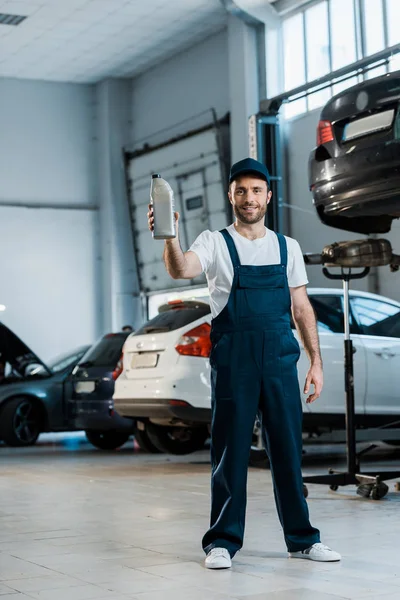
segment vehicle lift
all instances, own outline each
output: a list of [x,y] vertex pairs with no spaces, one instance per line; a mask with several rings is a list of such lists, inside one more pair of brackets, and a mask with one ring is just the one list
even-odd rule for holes
[[[322,265],[324,275],[331,280],[341,280],[343,284],[344,300],[344,369],[346,409],[346,437],[347,471],[343,472],[332,469],[325,475],[303,476],[304,496],[308,496],[307,483],[328,485],[333,492],[342,486],[357,485],[357,495],[376,500],[382,499],[390,488],[383,482],[394,479],[400,479],[400,470],[369,473],[361,470],[360,457],[376,447],[373,443],[358,453],[356,446],[356,427],[355,420],[353,346],[350,330],[349,285],[351,280],[360,279],[368,275],[370,268],[389,265],[392,271],[400,270],[400,255],[393,254],[390,242],[385,239],[368,238],[349,242],[339,242],[325,247],[321,254],[307,254],[303,256],[307,265]],[[271,177],[271,188],[276,201],[267,215],[267,226],[277,231],[281,231],[282,225],[283,193],[279,118],[278,114],[281,102],[265,113],[260,113],[249,118],[249,144],[250,156],[267,164]],[[363,440],[377,440],[378,429],[369,430],[361,430]],[[384,429],[388,433],[392,432],[392,439],[400,438],[399,429]],[[340,274],[335,274],[328,270],[331,266],[341,268]],[[361,272],[354,273],[353,268],[363,268]],[[396,489],[400,490],[400,484],[396,483]]]
[[[390,242],[384,239],[366,239],[349,242],[343,242],[329,245],[324,248],[321,254],[305,254],[305,263],[311,265],[322,264],[324,276],[332,280],[342,280],[344,297],[344,371],[346,410],[346,435],[347,471],[343,472],[330,469],[328,475],[316,475],[303,477],[303,483],[328,484],[331,490],[336,491],[340,486],[357,485],[357,494],[365,498],[382,499],[387,493],[389,489],[384,481],[400,478],[400,470],[391,471],[387,470],[371,473],[362,471],[360,465],[361,456],[375,448],[374,443],[358,453],[356,449],[356,435],[354,389],[353,344],[350,333],[349,285],[351,280],[360,279],[368,275],[371,267],[390,265],[392,271],[398,270],[400,265],[400,256],[393,254]],[[342,273],[336,274],[329,271],[327,267],[340,267]],[[364,268],[361,272],[353,273],[352,268]],[[304,484],[304,496],[308,495],[308,488]],[[373,436],[378,430],[373,430]]]

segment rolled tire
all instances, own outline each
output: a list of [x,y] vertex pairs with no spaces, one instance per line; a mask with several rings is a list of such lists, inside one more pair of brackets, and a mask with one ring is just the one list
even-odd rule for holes
[[204,448],[205,442],[209,435],[206,427],[173,427],[156,425],[152,423],[147,423],[146,428],[149,439],[160,451],[168,454],[181,455],[189,454],[195,452]]
[[130,433],[114,431],[104,431],[87,430],[85,433],[88,440],[92,445],[99,449],[104,450],[114,450],[124,445],[128,440],[130,436]]
[[162,453],[150,440],[148,433],[146,429],[141,430],[136,426],[134,430],[134,436],[141,450],[148,453]]
[[30,446],[35,444],[40,434],[43,420],[43,413],[40,405],[28,398],[22,397],[15,397],[8,401],[2,408],[0,414],[0,437],[7,445],[15,447]]

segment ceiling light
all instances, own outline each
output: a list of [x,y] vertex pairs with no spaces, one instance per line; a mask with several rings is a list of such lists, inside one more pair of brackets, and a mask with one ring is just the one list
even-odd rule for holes
[[0,13],[0,25],[5,25],[16,26],[18,25],[27,18],[26,16],[10,14]]
[[0,304],[0,312],[2,312],[6,310],[6,306],[2,304]]

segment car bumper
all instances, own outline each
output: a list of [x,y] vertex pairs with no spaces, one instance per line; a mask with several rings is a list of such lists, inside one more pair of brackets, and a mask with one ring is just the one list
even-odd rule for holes
[[353,155],[349,154],[336,158],[319,161],[315,160],[315,152],[310,156],[309,171],[309,181],[316,207],[322,207],[326,216],[342,215],[347,217],[387,215],[395,213],[399,214],[400,184],[400,140],[378,146],[373,149],[362,150]]
[[73,415],[73,422],[76,429],[106,431],[112,430],[119,431],[133,431],[133,426],[132,419],[125,418],[118,413],[113,406],[113,402],[109,400],[102,400],[98,401],[90,400],[74,400],[71,404],[71,412]]
[[168,377],[162,377],[155,379],[129,379],[123,372],[116,382],[113,399],[115,410],[124,417],[138,418],[169,419],[178,419],[187,422],[210,422],[211,408],[211,390],[209,373],[200,368],[198,372],[175,369],[173,373],[173,379]]
[[211,408],[198,408],[187,404],[179,406],[175,404],[176,400],[162,399],[153,400],[145,399],[136,399],[134,400],[115,400],[115,404],[116,408],[120,414],[133,419],[176,420],[188,423],[211,423]]

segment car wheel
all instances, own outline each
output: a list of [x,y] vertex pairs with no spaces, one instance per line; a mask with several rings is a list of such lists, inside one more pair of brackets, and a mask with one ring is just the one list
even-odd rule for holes
[[209,434],[206,427],[174,427],[154,425],[153,423],[147,423],[146,428],[150,441],[162,452],[170,454],[179,455],[189,454],[202,449]]
[[121,432],[115,431],[102,431],[88,430],[85,431],[88,441],[94,446],[99,449],[104,450],[114,450],[124,445],[128,440],[130,436],[130,433]]
[[42,417],[42,413],[39,406],[29,398],[17,397],[8,401],[1,410],[0,417],[0,437],[7,445],[15,447],[28,446],[35,444],[41,431]]
[[162,453],[151,441],[148,434],[146,428],[143,430],[139,429],[137,425],[136,427],[135,425],[134,434],[135,439],[139,446],[140,450],[149,453]]

